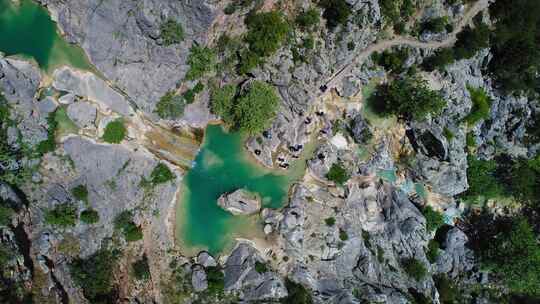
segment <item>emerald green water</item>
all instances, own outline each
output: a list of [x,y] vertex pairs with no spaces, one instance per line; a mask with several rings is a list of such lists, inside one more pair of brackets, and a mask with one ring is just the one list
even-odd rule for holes
[[0,52],[4,52],[7,56],[18,55],[33,58],[43,70],[49,71],[61,65],[69,65],[80,69],[91,70],[91,66],[88,62],[84,52],[80,48],[66,42],[56,30],[56,23],[52,21],[46,9],[31,0],[19,0],[16,4],[10,0],[0,0]]
[[212,253],[218,253],[231,244],[235,236],[249,236],[254,234],[262,228],[254,224],[254,219],[243,216],[234,216],[220,208],[217,204],[217,199],[221,194],[243,188],[256,192],[263,198],[263,207],[280,208],[287,199],[288,188],[291,182],[303,174],[303,166],[301,161],[295,166],[293,165],[287,175],[281,174],[265,169],[251,161],[243,148],[243,138],[237,133],[226,133],[221,126],[207,126],[204,142],[195,160],[195,165],[184,178],[183,196],[177,210],[177,236],[183,246],[188,247],[208,250]]

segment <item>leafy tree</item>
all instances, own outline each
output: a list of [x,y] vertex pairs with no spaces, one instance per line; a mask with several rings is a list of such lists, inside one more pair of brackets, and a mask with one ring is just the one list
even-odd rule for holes
[[66,227],[75,226],[76,222],[78,218],[77,209],[74,205],[68,203],[64,203],[58,205],[52,209],[46,210],[44,217],[46,223],[52,225],[60,227]]
[[379,85],[377,90],[372,99],[374,110],[378,113],[384,116],[392,114],[396,115],[399,119],[422,121],[430,114],[434,115],[438,115],[442,110],[446,104],[441,95],[437,92],[429,89],[426,81],[419,77],[415,76],[405,76],[390,83]]
[[415,7],[413,1],[411,0],[395,1],[397,0],[381,0],[380,3],[381,13],[387,23],[395,26],[406,21],[413,15],[415,11]]
[[99,214],[96,210],[92,209],[87,209],[83,211],[82,210],[80,217],[81,221],[88,224],[93,224],[99,222]]
[[471,96],[472,106],[470,113],[463,119],[470,125],[474,125],[478,122],[488,118],[491,105],[491,100],[485,91],[480,87],[478,88],[468,87],[468,90]]
[[168,182],[169,181],[175,179],[175,176],[165,164],[161,163],[159,163],[153,170],[151,174],[151,183],[155,185]]
[[103,140],[106,142],[111,143],[119,143],[125,138],[127,134],[127,130],[125,126],[124,127],[124,123],[123,119],[119,118],[115,120],[110,122],[109,122],[105,128],[103,136]]
[[268,268],[266,264],[258,261],[256,261],[255,265],[255,269],[258,273],[262,274],[267,272],[268,270]]
[[344,183],[348,180],[350,176],[346,169],[342,165],[338,163],[334,163],[331,167],[329,171],[326,175],[326,178],[335,183],[340,185]]
[[426,230],[430,232],[435,231],[444,224],[444,219],[443,215],[439,212],[434,210],[431,206],[425,206],[422,210],[422,212],[426,220]]
[[215,51],[207,47],[203,47],[198,45],[194,45],[190,50],[190,54],[187,61],[190,67],[186,75],[186,79],[190,80],[194,80],[200,78],[206,74],[214,70],[216,63],[217,59]]
[[401,74],[405,70],[404,66],[409,56],[409,49],[405,48],[402,48],[391,51],[389,50],[384,50],[382,54],[374,53],[373,60],[378,64],[382,66],[387,70],[397,74]]
[[490,31],[488,26],[483,23],[479,23],[473,28],[467,27],[457,34],[457,40],[454,47],[454,56],[456,60],[467,59],[472,57],[480,50],[489,47],[489,43]]
[[271,11],[252,14],[246,18],[246,23],[248,30],[245,40],[249,45],[249,50],[259,57],[267,57],[273,55],[281,46],[285,41],[290,30],[288,23],[285,21],[282,13],[278,11]]
[[252,134],[259,133],[269,126],[270,123],[277,113],[277,109],[279,102],[279,98],[276,93],[274,88],[268,84],[260,81],[254,81],[249,87],[245,93],[240,95],[234,108],[234,115],[238,130]]
[[200,82],[199,82],[191,89],[189,89],[184,92],[182,96],[184,99],[186,103],[190,104],[194,102],[196,95],[204,90],[204,85]]
[[163,95],[157,104],[154,112],[156,112],[161,118],[166,119],[176,119],[181,117],[184,112],[185,104],[185,100],[182,96],[176,95],[174,91],[170,91]]
[[314,27],[318,25],[320,21],[320,11],[315,8],[311,8],[302,12],[297,16],[295,20],[296,24],[302,28],[303,29],[309,29]]
[[145,254],[141,259],[137,261],[132,264],[132,268],[134,275],[137,280],[141,280],[145,281],[149,279],[151,276],[150,270],[147,258]]
[[82,185],[77,185],[77,186],[71,189],[72,194],[76,199],[81,201],[88,202],[88,191],[86,187],[87,186],[80,184]]
[[287,278],[285,282],[286,287],[289,295],[281,300],[281,304],[312,304],[313,302],[312,297],[309,291],[302,285],[294,282]]
[[435,33],[439,33],[445,31],[449,23],[448,24],[448,19],[447,15],[442,17],[438,17],[430,19],[422,23],[421,27],[423,31],[427,31]]
[[323,0],[318,3],[324,9],[323,16],[327,22],[327,27],[332,29],[339,25],[346,25],[348,19],[351,13],[351,6],[344,0]]
[[455,60],[454,56],[454,52],[452,48],[442,48],[435,52],[432,56],[428,57],[423,61],[422,66],[426,71],[433,71],[437,69],[441,71],[448,65],[453,63]]
[[520,159],[514,162],[511,166],[509,179],[505,182],[508,184],[508,189],[511,194],[520,201],[526,204],[537,207],[540,206],[540,168],[538,165],[538,160],[540,160],[540,156],[537,156],[536,159],[529,160],[525,159]]
[[425,266],[422,262],[417,259],[413,258],[408,258],[408,259],[403,260],[402,265],[406,273],[411,277],[417,281],[419,281],[423,280],[426,276],[428,272]]
[[119,214],[115,219],[115,229],[116,229],[122,232],[126,241],[131,242],[140,240],[143,236],[141,228],[136,225],[133,221],[133,212],[126,210]]
[[173,44],[177,44],[184,40],[184,31],[182,25],[178,22],[172,19],[169,19],[162,23],[160,27],[161,37],[163,40],[164,45],[168,46]]
[[217,266],[213,267],[207,267],[206,270],[208,286],[208,291],[212,294],[219,294],[223,293],[224,289],[224,275],[222,269]]
[[83,289],[84,296],[92,303],[114,303],[114,288],[112,283],[112,279],[117,257],[112,251],[102,248],[87,258],[83,259],[79,258],[75,259],[70,265],[70,270],[71,276],[76,284]]
[[540,296],[540,246],[537,242],[536,238],[530,225],[525,218],[519,217],[512,220],[512,222],[508,225],[501,227],[500,232],[488,241],[488,249],[481,251],[481,261],[493,270],[512,292],[534,296]]
[[220,88],[216,88],[212,90],[210,99],[211,101],[211,109],[214,114],[219,115],[224,122],[229,125],[234,125],[235,121],[234,111],[234,107],[236,91],[236,87],[233,85],[225,85]]

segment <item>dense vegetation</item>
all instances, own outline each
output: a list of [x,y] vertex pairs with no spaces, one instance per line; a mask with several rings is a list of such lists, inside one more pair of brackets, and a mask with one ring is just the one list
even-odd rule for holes
[[223,293],[224,289],[224,274],[221,268],[216,266],[217,267],[207,267],[206,270],[208,286],[208,292],[212,294],[219,294]]
[[112,283],[112,279],[117,256],[115,252],[102,248],[87,258],[83,259],[79,258],[75,259],[70,265],[71,276],[76,284],[83,289],[84,296],[92,303],[114,303],[115,301],[114,289]]
[[82,211],[80,215],[80,218],[82,222],[89,224],[93,224],[99,222],[99,214],[96,210],[92,209],[87,209],[83,211]]
[[87,203],[88,201],[88,191],[85,185],[81,184],[80,184],[71,189],[71,192],[74,198],[76,199]]
[[297,25],[301,28],[305,30],[307,30],[311,29],[319,24],[320,20],[320,12],[315,8],[311,8],[302,12],[296,17],[295,21]]
[[428,246],[426,254],[427,259],[431,262],[429,263],[435,263],[438,256],[439,256],[439,252],[440,244],[434,239],[433,239],[428,242]]
[[404,0],[400,1],[392,0],[381,0],[380,3],[381,14],[383,15],[384,20],[387,25],[393,26],[394,30],[399,33],[403,32],[405,25],[406,21],[413,15],[416,9],[414,4],[412,0]]
[[490,8],[490,13],[495,21],[495,31],[494,31],[491,51],[494,57],[489,64],[489,70],[496,79],[501,88],[507,92],[517,91],[528,92],[540,92],[540,89],[538,73],[540,68],[540,1],[534,0],[515,0],[513,1],[496,1]]
[[14,211],[11,207],[7,202],[0,198],[0,226],[5,226],[11,223],[11,218],[14,213]]
[[444,224],[444,219],[443,215],[439,212],[433,209],[430,205],[426,206],[422,209],[422,213],[424,216],[426,220],[426,230],[429,232],[435,231]]
[[289,279],[286,279],[285,285],[287,289],[288,293],[287,297],[282,299],[281,302],[283,304],[312,304],[313,302],[310,292],[302,285],[294,282]]
[[390,50],[386,50],[381,53],[374,53],[372,56],[373,61],[379,65],[383,66],[387,71],[397,74],[400,74],[405,71],[405,63],[409,56],[409,48],[399,48],[401,49]]
[[172,19],[168,19],[160,25],[161,38],[163,41],[164,45],[168,46],[173,44],[177,44],[184,40],[184,32],[183,28],[180,23]]
[[438,17],[430,19],[427,20],[423,22],[421,26],[421,30],[422,32],[427,31],[435,33],[439,33],[445,31],[451,32],[452,28],[449,24],[448,17],[444,16],[442,17]]
[[344,183],[349,179],[350,175],[349,174],[343,165],[339,163],[333,163],[328,173],[326,174],[326,178],[331,181],[339,185],[345,184]]
[[78,219],[78,214],[76,206],[69,203],[64,203],[58,205],[51,209],[46,210],[44,216],[45,222],[48,224],[64,228],[65,227],[75,226]]
[[273,55],[281,46],[287,38],[290,28],[282,13],[277,11],[254,13],[249,15],[245,20],[248,30],[244,40],[248,43],[248,49],[243,51],[241,57],[239,71],[242,74],[247,73],[260,64],[264,62],[264,58]]
[[164,163],[159,163],[153,170],[150,177],[151,179],[152,184],[156,185],[159,184],[165,183],[167,182],[175,179],[175,175],[171,172],[167,165],[163,164]]
[[145,281],[149,279],[151,275],[147,257],[145,255],[140,259],[133,263],[132,267],[133,273],[136,279],[139,280],[145,280]]
[[467,87],[470,94],[472,103],[472,107],[470,113],[463,120],[468,123],[468,125],[472,126],[476,124],[476,123],[489,117],[489,113],[491,104],[491,100],[485,91],[481,87],[479,88]]
[[163,95],[157,104],[154,112],[158,113],[158,116],[164,119],[175,119],[180,118],[184,112],[185,104],[186,106],[185,100],[182,96],[176,95],[174,91],[170,91]]
[[387,116],[392,114],[403,120],[414,120],[419,121],[423,120],[429,115],[438,115],[444,107],[446,103],[439,93],[429,89],[426,81],[419,77],[415,76],[405,76],[388,83],[382,84],[378,86],[377,90],[373,96],[371,102],[375,111],[380,115]]
[[428,272],[425,266],[420,260],[413,258],[409,258],[402,261],[402,266],[405,271],[409,276],[417,281],[421,281],[422,280],[427,276]]
[[324,9],[323,16],[326,20],[327,27],[332,29],[340,25],[346,25],[348,19],[352,12],[350,4],[343,0],[323,0],[318,3]]
[[126,210],[121,213],[116,217],[114,222],[115,228],[122,233],[127,242],[131,242],[140,240],[143,236],[141,228],[136,225],[133,221],[133,212]]
[[214,89],[211,95],[211,107],[214,113],[222,117],[225,122],[230,125],[236,130],[252,134],[260,133],[269,126],[269,124],[276,115],[279,102],[279,98],[276,93],[274,88],[266,83],[259,81],[254,81],[239,95],[235,96],[236,89],[232,86],[228,85],[221,88]]
[[198,45],[191,46],[190,52],[187,63],[188,63],[190,67],[186,74],[186,79],[191,80],[197,79],[214,70],[217,60],[215,51],[207,47],[203,47]]
[[105,128],[103,136],[103,140],[106,142],[111,143],[115,143],[115,144],[119,143],[125,138],[127,134],[127,130],[125,126],[124,127],[124,122],[122,118],[119,118],[115,120],[110,122],[109,122]]

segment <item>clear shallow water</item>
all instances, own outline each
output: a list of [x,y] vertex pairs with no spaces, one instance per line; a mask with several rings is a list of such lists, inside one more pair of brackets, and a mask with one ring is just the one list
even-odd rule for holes
[[241,134],[225,132],[221,126],[213,125],[207,127],[204,142],[199,153],[196,158],[194,167],[185,175],[181,200],[178,205],[177,212],[177,236],[182,246],[207,250],[214,254],[219,252],[231,244],[235,236],[252,236],[262,229],[256,225],[256,219],[240,216],[234,216],[220,208],[217,204],[217,200],[220,195],[243,187],[260,194],[263,199],[263,207],[280,208],[287,199],[288,189],[291,182],[303,175],[304,163],[301,159],[294,164],[286,175],[279,172],[268,170],[254,163],[243,149],[243,140]]
[[80,69],[91,70],[91,66],[88,62],[84,52],[80,48],[65,41],[57,31],[56,27],[56,23],[52,21],[46,9],[31,0],[21,0],[16,4],[9,0],[0,0],[0,51],[8,56],[15,55],[20,55],[35,59],[41,68],[46,71],[51,71],[56,67],[63,65],[68,65]]

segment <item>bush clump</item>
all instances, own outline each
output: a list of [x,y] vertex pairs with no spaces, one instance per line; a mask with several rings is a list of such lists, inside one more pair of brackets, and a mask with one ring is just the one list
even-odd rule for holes
[[88,224],[93,224],[99,222],[100,216],[99,218],[99,214],[96,210],[92,209],[87,209],[83,211],[82,210],[80,217],[81,221]]
[[350,5],[344,0],[323,0],[318,3],[324,9],[323,13],[323,17],[326,19],[328,28],[332,29],[340,25],[346,25],[348,19],[352,11]]
[[334,226],[336,222],[336,219],[334,217],[330,217],[328,218],[327,218],[324,220],[326,225],[330,227]]
[[326,175],[326,178],[331,181],[332,181],[337,184],[341,185],[345,183],[350,177],[349,173],[347,171],[342,164],[338,163],[334,163],[331,167],[329,171]]
[[115,219],[115,228],[123,234],[126,241],[131,242],[141,240],[143,236],[141,228],[136,225],[133,221],[133,213],[126,210],[119,214]]
[[235,122],[238,130],[252,134],[259,133],[268,127],[271,121],[277,113],[277,108],[279,103],[279,99],[274,88],[265,82],[258,81],[254,81],[245,93],[240,95],[237,100],[234,110]]
[[482,196],[488,199],[494,198],[503,195],[504,190],[497,177],[497,163],[493,160],[484,160],[478,159],[474,156],[468,156],[468,163],[467,176],[469,187],[463,195],[464,198],[469,200]]
[[302,285],[294,282],[287,278],[285,282],[285,285],[288,292],[288,296],[280,301],[283,304],[312,304],[313,302],[310,292]]
[[147,257],[144,255],[141,259],[137,261],[132,264],[132,269],[134,276],[137,280],[141,280],[145,281],[149,279],[151,275]]
[[106,142],[111,143],[115,143],[115,144],[119,143],[125,138],[127,134],[127,130],[124,124],[124,120],[120,118],[113,121],[109,122],[105,128],[103,136],[103,140]]
[[187,63],[191,66],[186,74],[186,79],[191,80],[197,79],[214,70],[216,64],[217,58],[215,51],[207,47],[203,47],[198,45],[191,46],[190,53]]
[[298,26],[303,29],[310,29],[318,25],[320,21],[320,11],[315,8],[311,8],[302,12],[296,17],[295,21]]
[[388,83],[380,85],[372,98],[373,107],[376,112],[381,115],[386,116],[393,114],[404,120],[410,120],[421,121],[425,119],[429,114],[434,115],[438,115],[442,110],[446,104],[441,95],[437,92],[429,89],[426,81],[416,76],[406,76]]
[[184,31],[182,25],[178,22],[172,19],[168,19],[160,25],[161,38],[162,38],[164,45],[168,46],[170,45],[177,44],[184,40]]
[[58,128],[58,123],[55,118],[55,112],[52,112],[48,114],[47,119],[47,123],[48,127],[47,132],[47,139],[40,142],[37,147],[37,151],[39,155],[43,155],[56,149],[56,141],[55,139],[56,131]]
[[451,64],[455,61],[453,49],[449,48],[442,48],[437,51],[431,56],[427,57],[422,63],[422,68],[429,72],[436,70],[442,71],[447,65]]
[[255,265],[255,269],[258,273],[262,274],[267,272],[268,270],[268,268],[266,264],[258,261],[256,261]]
[[467,59],[471,58],[480,50],[489,47],[489,42],[490,32],[489,28],[486,24],[482,23],[476,23],[474,28],[470,27],[467,27],[457,34],[457,40],[454,47],[454,57],[456,60]]
[[112,282],[113,272],[116,264],[117,254],[107,249],[101,249],[85,259],[77,258],[70,264],[70,270],[71,276],[76,284],[83,289],[84,296],[91,302],[110,303],[114,303],[115,292]]
[[386,70],[396,74],[401,74],[405,69],[404,67],[405,63],[409,57],[409,49],[405,48],[401,48],[393,51],[387,50],[383,51],[381,54],[377,53],[373,53],[373,60],[378,64],[384,67]]
[[491,100],[485,91],[481,87],[479,88],[467,87],[470,94],[472,103],[472,107],[470,112],[464,119],[465,122],[470,125],[474,125],[480,121],[488,118],[491,104]]
[[11,218],[14,213],[14,211],[5,201],[0,198],[0,226],[6,226],[11,223]]
[[165,164],[161,163],[159,163],[153,170],[150,177],[153,185],[161,184],[175,179],[175,176]]
[[402,28],[404,24],[414,13],[416,9],[412,0],[405,0],[401,1],[391,0],[381,0],[380,3],[381,13],[386,23],[395,27]]
[[422,32],[427,31],[434,33],[440,33],[450,28],[449,27],[448,17],[444,16],[442,17],[438,17],[427,20],[421,24],[421,30]]
[[211,98],[210,96],[211,104],[211,109],[213,113],[221,117],[222,120],[228,125],[235,125],[234,107],[235,103],[236,87],[233,85],[225,85],[220,88],[216,88],[211,91]]
[[430,263],[435,263],[438,256],[439,256],[439,252],[440,244],[434,239],[433,239],[428,242],[428,246],[426,254],[426,256]]
[[422,214],[423,214],[426,220],[426,230],[429,232],[435,231],[444,224],[444,219],[443,215],[439,212],[434,210],[431,206],[425,206],[422,210]]
[[63,227],[68,227],[75,226],[76,222],[78,218],[77,208],[73,205],[68,203],[60,204],[53,208],[45,211],[44,219],[46,223],[54,226]]
[[219,294],[223,293],[224,289],[224,275],[222,269],[217,266],[213,267],[207,267],[206,270],[208,286],[208,291],[212,294]]
[[87,186],[80,184],[82,185],[78,185],[70,190],[74,198],[81,201],[86,202],[88,202],[88,191],[86,187]]
[[420,281],[425,278],[428,272],[425,266],[422,262],[417,259],[413,258],[408,258],[408,259],[403,260],[402,265],[406,273],[411,277],[417,281]]
[[184,112],[185,104],[186,106],[185,99],[181,96],[177,95],[174,91],[168,91],[165,95],[161,97],[155,108],[154,112],[156,112],[160,118],[165,119],[177,119],[181,117]]

